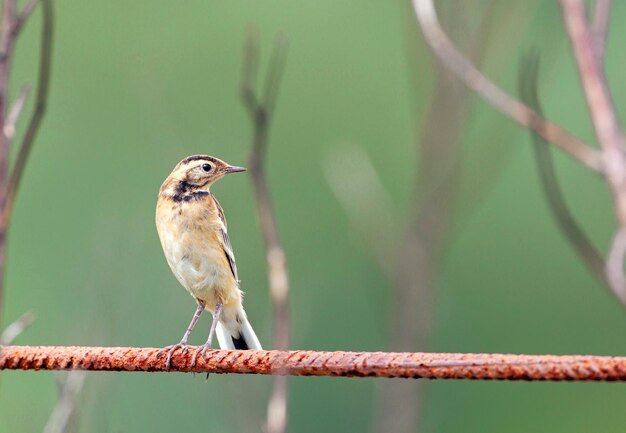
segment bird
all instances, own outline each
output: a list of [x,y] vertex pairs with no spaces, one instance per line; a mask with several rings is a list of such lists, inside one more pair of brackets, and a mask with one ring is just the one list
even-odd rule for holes
[[227,174],[247,171],[242,167],[234,166],[210,155],[192,155],[181,160],[161,185],[158,196],[155,219],[157,230],[167,263],[176,278],[197,302],[197,308],[188,327],[179,343],[162,349],[168,351],[165,368],[170,369],[172,354],[179,349],[186,351],[189,337],[194,327],[204,311],[209,311],[213,317],[207,341],[194,352],[191,365],[193,366],[200,350],[204,358],[216,333],[221,350],[246,349],[262,350],[261,344],[248,320],[242,304],[243,296],[240,286],[235,258],[227,229],[227,222],[222,207],[210,190],[212,185]]

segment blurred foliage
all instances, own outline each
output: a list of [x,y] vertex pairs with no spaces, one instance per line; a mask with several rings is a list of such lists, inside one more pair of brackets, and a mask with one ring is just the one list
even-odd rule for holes
[[[334,149],[357,145],[370,155],[388,193],[396,224],[405,222],[422,121],[430,105],[435,64],[418,31],[408,2],[344,1],[291,2],[123,1],[92,2],[56,1],[56,33],[50,106],[25,175],[10,233],[5,326],[29,308],[37,311],[37,322],[16,341],[21,344],[60,344],[164,346],[179,340],[195,306],[165,264],[153,222],[156,194],[163,179],[180,159],[192,153],[208,153],[244,166],[249,148],[250,126],[238,94],[241,49],[249,22],[261,30],[266,59],[274,33],[282,30],[290,40],[290,53],[272,130],[268,170],[276,212],[289,259],[292,282],[293,347],[307,349],[386,350],[390,300],[388,283],[333,195],[323,172]],[[534,164],[529,134],[477,100],[464,127],[460,201],[442,260],[433,308],[436,321],[432,351],[626,354],[624,311],[578,260],[556,228],[545,203]],[[264,420],[270,377],[200,376],[173,374],[90,374],[82,394],[81,432],[257,431]],[[580,431],[624,431],[624,387],[604,384],[554,384],[431,382],[426,387],[423,432]],[[485,13],[493,14],[483,70],[513,93],[521,52],[537,46],[542,56],[540,93],[546,114],[589,141],[594,140],[556,2],[471,1],[464,9],[468,16],[467,38],[472,38]],[[372,431],[377,380],[292,378],[290,410],[291,432]],[[246,296],[246,308],[262,342],[270,341],[270,312],[262,246],[248,178],[234,175],[213,188],[226,212]],[[0,379],[0,432],[40,431],[55,403],[55,386],[51,373],[5,372]],[[554,156],[567,201],[598,244],[605,246],[613,230],[612,204],[602,182],[560,153]],[[618,108],[624,108],[626,85],[620,80],[626,61],[617,42],[626,37],[626,27],[617,25],[626,14],[626,4],[615,2],[607,53],[607,72]],[[15,94],[21,81],[35,81],[39,18],[38,10],[19,41],[11,84]],[[191,342],[202,344],[210,323],[203,317]],[[455,13],[454,2],[447,2],[447,14]]]

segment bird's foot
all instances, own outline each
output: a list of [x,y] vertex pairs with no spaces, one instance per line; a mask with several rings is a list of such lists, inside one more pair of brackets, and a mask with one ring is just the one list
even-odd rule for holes
[[167,352],[167,356],[165,368],[169,370],[171,366],[171,362],[172,356],[177,349],[182,349],[181,354],[184,354],[188,349],[187,343],[182,341],[179,343],[174,345],[168,346],[159,351],[157,354],[159,356]]
[[201,354],[203,359],[206,359],[206,354],[208,350],[212,349],[210,344],[208,342],[203,345],[197,347],[193,354],[190,366],[192,369],[195,365],[197,360],[198,354]]

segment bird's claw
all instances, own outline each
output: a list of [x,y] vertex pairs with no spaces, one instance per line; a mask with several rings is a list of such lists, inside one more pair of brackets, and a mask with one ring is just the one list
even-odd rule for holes
[[169,370],[171,367],[171,360],[173,355],[176,350],[180,348],[182,350],[181,354],[184,354],[188,349],[188,347],[186,343],[181,342],[181,343],[176,344],[171,346],[168,346],[159,351],[157,354],[159,356],[166,352],[167,350],[167,357],[165,367],[166,370]]
[[211,349],[211,345],[207,344],[204,344],[204,345],[197,347],[194,353],[191,361],[190,368],[192,368],[195,366],[197,359],[199,353],[201,353],[203,359],[206,360],[206,354],[207,350]]

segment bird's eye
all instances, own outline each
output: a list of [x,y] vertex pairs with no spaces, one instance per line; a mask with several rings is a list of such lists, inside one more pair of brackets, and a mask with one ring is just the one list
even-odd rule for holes
[[212,166],[210,164],[206,163],[204,163],[203,165],[202,163],[202,167],[201,165],[203,171],[208,172],[212,169]]

